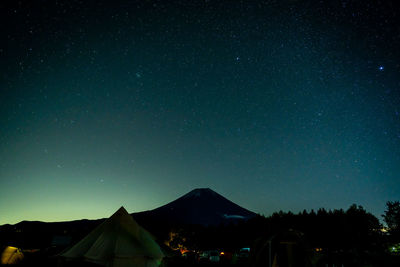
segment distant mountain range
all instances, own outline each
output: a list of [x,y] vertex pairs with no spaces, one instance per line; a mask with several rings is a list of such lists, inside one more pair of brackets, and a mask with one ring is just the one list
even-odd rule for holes
[[[131,214],[135,220],[145,228],[154,232],[179,225],[188,225],[215,226],[223,224],[235,223],[239,221],[247,220],[258,215],[244,208],[243,208],[208,188],[195,189],[181,197],[165,205],[155,209]],[[23,221],[14,225],[7,224],[0,226],[0,245],[13,245],[27,247],[47,247],[57,245],[61,236],[69,236],[74,239],[78,240],[84,236],[105,219],[90,220],[82,219],[82,220],[58,222]]]
[[[215,225],[249,219],[258,215],[232,202],[209,188],[200,188],[193,190],[179,198],[167,204],[155,209],[131,214],[134,218],[146,218],[146,220],[168,222],[174,224],[190,224],[207,226],[208,225]],[[90,220],[83,219],[81,220],[58,222],[48,223],[37,221],[23,221],[16,224],[11,228],[34,228],[43,224],[55,226],[60,225],[64,226],[69,225],[76,225],[103,221],[104,219]],[[0,227],[11,227],[11,225],[4,225]]]
[[162,220],[174,224],[196,224],[205,226],[210,225],[217,225],[249,219],[256,216],[256,214],[232,202],[209,188],[200,188],[193,190],[181,197],[165,205],[153,210],[132,214],[135,217],[139,218],[144,216]]

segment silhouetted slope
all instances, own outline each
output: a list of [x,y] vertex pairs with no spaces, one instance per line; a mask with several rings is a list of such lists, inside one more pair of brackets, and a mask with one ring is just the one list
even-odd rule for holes
[[[145,229],[150,230],[155,234],[162,235],[169,232],[169,228],[182,224],[203,225],[203,226],[225,224],[245,220],[257,215],[249,210],[243,208],[208,188],[201,189],[195,189],[174,201],[153,210],[131,214]],[[81,220],[51,223],[35,221],[23,221],[14,225],[4,225],[0,226],[0,245],[12,245],[27,248],[42,248],[50,246],[55,236],[68,236],[72,238],[72,242],[79,240],[105,219],[99,219],[97,220]]]
[[201,188],[199,189],[195,189],[174,201],[153,210],[138,214],[136,216],[147,216],[173,223],[186,224],[213,225],[217,225],[223,223],[227,223],[240,220],[246,220],[252,217],[256,216],[256,214],[248,210],[243,208],[208,188]]

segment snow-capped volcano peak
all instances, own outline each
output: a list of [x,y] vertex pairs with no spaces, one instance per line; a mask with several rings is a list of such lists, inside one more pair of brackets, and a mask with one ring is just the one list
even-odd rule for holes
[[257,215],[249,210],[243,208],[209,188],[199,188],[193,190],[179,198],[165,205],[151,211],[155,216],[163,218],[170,221],[192,224],[211,225],[216,225],[237,219],[248,219]]
[[209,188],[199,188],[191,191],[183,196],[181,197],[184,198],[198,197],[210,195],[215,195],[216,193],[212,190]]

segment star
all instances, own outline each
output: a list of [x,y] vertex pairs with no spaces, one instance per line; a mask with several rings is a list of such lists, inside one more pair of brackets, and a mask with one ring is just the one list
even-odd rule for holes
[[378,67],[379,71],[383,71],[384,70],[384,66],[381,65]]

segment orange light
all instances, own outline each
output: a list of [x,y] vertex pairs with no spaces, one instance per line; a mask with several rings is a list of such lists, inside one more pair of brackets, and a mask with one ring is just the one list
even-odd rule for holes
[[188,252],[190,251],[184,248],[180,248],[180,251],[182,255],[187,252]]
[[224,255],[225,253],[224,252],[220,252],[220,255]]

